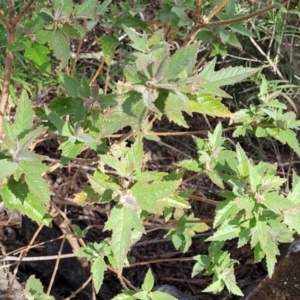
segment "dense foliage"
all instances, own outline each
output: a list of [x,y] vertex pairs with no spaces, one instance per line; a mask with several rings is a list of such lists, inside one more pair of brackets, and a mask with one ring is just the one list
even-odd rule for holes
[[[299,215],[300,207],[300,178],[294,171],[289,179],[279,176],[275,162],[267,162],[257,154],[250,157],[243,145],[247,139],[287,145],[300,157],[300,147],[296,132],[300,125],[296,115],[297,105],[292,96],[298,89],[296,73],[280,64],[278,51],[283,37],[288,37],[293,27],[285,27],[286,16],[297,16],[299,11],[285,8],[283,1],[257,8],[240,1],[179,1],[165,0],[157,4],[154,18],[151,14],[151,1],[100,1],[94,0],[76,1],[68,0],[16,2],[0,5],[0,36],[5,64],[1,66],[2,88],[0,112],[0,130],[2,138],[0,149],[0,196],[7,209],[16,209],[41,225],[49,226],[55,219],[58,207],[51,201],[51,189],[44,175],[72,162],[90,163],[86,153],[94,152],[96,171],[88,176],[88,185],[75,195],[73,200],[81,206],[111,203],[111,209],[103,230],[111,232],[111,236],[100,243],[79,243],[85,233],[76,226],[66,225],[73,234],[72,248],[83,263],[88,261],[95,291],[100,291],[105,271],[117,273],[121,281],[124,266],[130,265],[127,258],[130,248],[146,233],[145,224],[150,217],[172,222],[172,227],[166,234],[178,251],[187,252],[195,234],[213,229],[212,235],[205,240],[209,245],[208,253],[196,255],[192,277],[201,272],[212,277],[212,283],[203,291],[217,293],[225,289],[236,295],[243,295],[235,280],[234,269],[235,260],[223,248],[225,241],[236,238],[238,247],[249,244],[253,250],[256,263],[266,258],[268,273],[272,276],[280,243],[292,242],[294,233],[300,233]],[[143,144],[146,138],[159,142],[159,137],[153,129],[153,124],[167,119],[181,127],[185,135],[189,130],[187,118],[198,114],[209,118],[214,127],[204,139],[192,132],[197,156],[177,162],[174,172],[148,170]],[[222,191],[218,199],[212,202],[216,207],[213,226],[191,213],[193,193],[181,187],[187,176],[205,176]],[[97,42],[101,47],[101,51],[93,54],[98,66],[87,73],[80,64],[82,43],[88,33],[98,26],[104,32]],[[153,292],[154,279],[150,269],[142,287],[134,289],[123,280],[122,284],[129,289],[113,299],[175,299],[159,291]],[[255,44],[265,58],[245,62],[241,60],[230,66],[218,66],[218,61],[244,48]],[[36,153],[35,146],[47,139],[57,139],[61,153],[60,162],[53,167],[47,166],[47,157]],[[34,299],[51,299],[37,280],[31,277],[25,287]],[[240,92],[244,99],[237,102],[230,94],[228,87],[241,81],[248,93]],[[41,106],[38,98],[50,87],[55,87],[58,96]],[[262,37],[270,40],[268,47],[262,50],[256,41]],[[281,80],[267,78],[265,69],[272,69]],[[17,84],[22,85],[22,92],[18,95]],[[229,137],[224,137],[224,131],[231,132]],[[272,37],[268,36],[271,27]]]

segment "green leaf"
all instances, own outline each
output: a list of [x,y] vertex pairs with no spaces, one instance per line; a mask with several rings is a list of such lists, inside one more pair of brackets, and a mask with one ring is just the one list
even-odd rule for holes
[[15,180],[10,180],[7,184],[2,187],[0,192],[2,200],[7,208],[11,210],[16,209],[30,218],[39,224],[43,223],[48,226],[49,226],[51,222],[51,218],[48,214],[46,207],[31,193],[30,193],[26,184],[14,181]]
[[136,31],[131,28],[127,27],[128,26],[123,25],[124,30],[127,34],[129,38],[129,39],[134,43],[130,45],[135,49],[142,52],[146,52],[148,50],[147,39],[146,35],[144,33],[142,36],[138,35]]
[[197,97],[197,101],[190,101],[188,108],[186,110],[187,113],[191,114],[195,112],[208,115],[215,117],[227,117],[231,118],[232,117],[232,113],[221,103],[221,99],[208,94],[199,93]]
[[48,48],[42,45],[32,45],[31,47],[26,49],[24,55],[25,58],[30,61],[34,62],[41,72],[49,73],[51,70],[51,66],[48,57],[48,55],[50,52]]
[[244,27],[243,23],[236,23],[229,25],[229,26],[234,33],[239,33],[245,36],[250,37],[254,37],[254,36],[248,29]]
[[238,144],[236,148],[236,155],[239,163],[236,167],[237,170],[239,174],[242,178],[247,178],[249,175],[249,169],[250,165],[249,164],[249,160],[244,151],[239,144]]
[[42,44],[46,44],[50,39],[51,37],[52,39],[52,32],[45,30],[38,30],[35,34],[35,38],[36,42]]
[[78,24],[75,24],[78,26],[74,26],[70,24],[64,24],[62,28],[63,32],[69,40],[70,39],[81,39],[82,37],[82,30],[84,33],[84,28],[82,27]]
[[62,160],[63,158],[66,159],[67,157],[67,160],[75,157],[79,154],[80,154],[84,146],[82,143],[75,142],[75,143],[69,140],[69,139],[64,142],[60,144],[59,149],[62,150]]
[[33,141],[34,141],[46,130],[44,127],[40,126],[32,130],[22,138],[19,141],[19,147],[23,147],[21,148],[26,149],[28,148],[32,145]]
[[[71,12],[72,14],[73,6],[73,1],[71,0],[66,0],[60,1],[62,0],[56,0],[54,3],[53,8],[55,12],[54,15],[58,21],[59,20],[68,17],[70,17]],[[55,16],[56,15],[58,16]]]
[[199,46],[199,43],[194,43],[194,44],[188,47],[181,49],[177,50],[174,55],[172,55],[166,70],[165,71],[164,77],[169,81],[169,80],[173,80],[177,78],[184,72],[188,75],[190,75],[195,65],[196,61],[196,57]]
[[34,275],[31,275],[27,281],[26,284],[24,292],[24,296],[25,295],[27,299],[34,300],[54,300],[56,299],[52,296],[45,294],[43,290],[43,286],[39,279],[36,279]]
[[181,182],[180,180],[176,181],[165,181],[155,182],[151,184],[147,182],[143,181],[137,182],[131,189],[132,194],[136,197],[138,203],[140,208],[148,212],[159,213],[160,209],[157,205],[157,200],[162,199],[169,196],[177,189]]
[[281,143],[286,144],[286,143],[296,152],[299,157],[300,155],[300,148],[298,139],[296,133],[290,129],[286,129],[286,130],[279,128],[267,128],[267,130],[270,134],[273,137],[281,142]]
[[95,18],[95,14],[98,2],[97,0],[85,0],[81,5],[77,4],[75,8],[74,13],[75,17],[82,18],[88,18],[93,19]]
[[64,74],[63,77],[64,85],[66,90],[69,95],[70,96],[74,98],[80,97],[84,98],[88,98],[90,95],[90,91],[86,92],[86,90],[77,79],[77,78],[69,76],[66,74]]
[[193,268],[192,274],[191,276],[193,277],[200,273],[201,272],[206,269],[208,269],[209,265],[211,264],[211,260],[209,256],[205,255],[198,255],[193,257],[193,259],[195,259],[197,261]]
[[64,33],[62,29],[60,30],[55,30],[51,39],[49,42],[49,45],[53,51],[54,56],[59,60],[61,61],[61,65],[60,68],[61,68],[65,67],[68,63],[70,56],[70,42],[66,35]]
[[97,10],[97,14],[101,16],[105,13],[108,9],[109,4],[113,1],[111,0],[107,0],[103,1],[100,5],[98,3]]
[[42,202],[46,204],[49,203],[50,199],[50,191],[48,186],[45,180],[42,176],[43,173],[49,170],[49,168],[45,165],[41,163],[37,162],[23,162],[19,167],[20,171],[25,174],[25,180],[28,185],[29,189],[34,196]]
[[104,191],[108,189],[113,191],[117,191],[121,189],[121,187],[117,184],[113,182],[106,181],[96,177],[92,177],[91,175],[88,175],[88,179],[91,185],[95,192],[99,193],[100,195],[105,192]]
[[24,136],[31,128],[33,123],[34,114],[33,113],[32,105],[25,90],[23,90],[20,99],[18,103],[17,110],[15,118],[15,122],[13,126],[13,128],[17,134],[19,138]]
[[126,176],[127,176],[131,175],[135,170],[135,172],[139,172],[142,168],[144,158],[143,145],[142,141],[140,137],[138,137],[133,145],[131,146],[124,159],[124,163],[126,164],[127,173]]
[[165,293],[160,291],[156,291],[151,293],[151,296],[153,300],[175,300],[178,299],[174,297],[167,293]]
[[188,170],[196,172],[201,172],[202,170],[202,169],[199,165],[199,164],[198,160],[192,159],[185,159],[187,160],[180,161],[177,165]]
[[18,166],[18,164],[7,159],[1,159],[0,162],[0,179],[7,177],[13,174],[17,170]]
[[206,241],[224,241],[232,239],[238,236],[240,230],[238,226],[234,224],[229,224],[228,221],[224,221],[222,224],[213,235],[213,236],[206,239]]
[[115,48],[119,43],[118,39],[112,36],[103,36],[99,39],[99,43],[102,47],[103,54],[105,61],[107,65],[110,65],[113,59],[114,54],[114,50]]
[[64,116],[72,114],[74,114],[74,111],[79,108],[79,109],[83,110],[82,100],[78,98],[64,97],[60,97],[50,102],[49,107],[54,112],[61,117]]
[[121,164],[120,160],[115,157],[108,155],[103,155],[102,154],[101,159],[103,162],[105,164],[114,169],[122,176],[126,176],[126,166],[123,164]]
[[185,200],[178,196],[170,196],[162,199],[160,199],[157,201],[158,205],[160,205],[166,207],[173,207],[178,208],[187,209],[191,208],[190,204]]
[[152,274],[151,269],[148,269],[146,276],[144,280],[144,282],[142,286],[142,290],[145,291],[149,292],[153,289],[154,285],[154,278]]
[[57,129],[60,135],[65,136],[67,137],[72,136],[72,132],[70,123],[67,121],[65,121],[55,112],[46,107],[45,108],[45,112],[48,119]]
[[93,276],[93,280],[94,286],[96,293],[98,293],[100,289],[103,282],[104,277],[104,273],[107,269],[106,264],[103,258],[99,257],[93,262],[91,269],[91,272]]
[[188,97],[184,94],[178,91],[175,90],[170,92],[169,93],[165,102],[165,106],[164,111],[168,113],[168,112],[173,111],[182,111],[186,109],[188,107],[189,103],[190,102]]
[[214,71],[215,66],[216,62],[216,58],[213,59],[213,60],[206,65],[204,69],[200,72],[199,76],[209,81],[209,83],[204,83],[203,85],[204,87],[209,86],[213,83],[216,86],[221,87],[219,86],[230,85],[239,82],[257,72],[258,72],[259,69],[239,67],[234,67],[222,68],[222,69],[218,71]]
[[108,220],[105,225],[104,230],[112,230],[112,241],[111,239],[112,250],[119,274],[121,274],[124,264],[126,257],[130,247],[132,230],[135,229],[141,232],[144,232],[144,229],[140,220],[135,212],[124,207],[120,205],[116,205],[112,210]]
[[185,120],[183,114],[182,116],[182,112],[178,111],[169,111],[165,113],[169,120],[174,122],[174,123],[179,125],[180,126],[187,128],[189,128],[189,127]]
[[135,131],[141,128],[141,126],[147,111],[141,99],[141,95],[135,92],[131,92],[123,96],[126,97],[121,102],[116,108],[112,109],[110,113],[107,113],[103,126],[101,130],[101,137],[112,134],[125,127],[129,126]]

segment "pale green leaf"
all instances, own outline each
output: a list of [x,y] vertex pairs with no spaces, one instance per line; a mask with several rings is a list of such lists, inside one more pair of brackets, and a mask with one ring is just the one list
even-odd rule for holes
[[123,25],[124,30],[127,34],[129,38],[129,39],[134,43],[130,45],[135,49],[142,52],[146,52],[148,50],[147,39],[146,35],[144,34],[141,36],[133,29]]
[[112,230],[112,241],[111,239],[112,250],[119,274],[121,274],[130,245],[132,229],[136,229],[144,233],[144,229],[140,220],[135,212],[124,207],[120,205],[116,205],[112,210],[108,220],[105,225],[105,230]]
[[165,112],[174,111],[182,111],[186,109],[189,104],[189,98],[184,94],[178,91],[174,90],[175,91],[170,91],[165,102],[165,106],[164,110]]
[[0,179],[7,177],[13,174],[17,170],[18,166],[18,164],[7,159],[1,159],[0,162]]
[[153,289],[154,285],[154,278],[152,274],[151,269],[148,269],[148,270],[146,274],[146,278],[145,276],[144,282],[142,286],[142,290],[145,291],[149,292]]
[[187,128],[189,128],[188,124],[187,124],[183,115],[181,111],[166,111],[166,113],[165,113],[169,120],[180,126]]
[[44,224],[49,226],[51,222],[51,218],[48,214],[46,207],[42,204],[40,200],[35,197],[32,193],[29,193],[27,188],[25,184],[17,183],[19,182],[10,181],[7,185],[3,186],[1,190],[1,197],[6,207],[11,210],[16,209],[30,218],[39,224]]
[[81,86],[77,78],[73,77],[70,76],[65,73],[64,72],[63,79],[64,86],[68,95],[74,98],[80,97],[82,96],[81,89],[82,91]]
[[126,165],[127,172],[127,176],[131,175],[134,171],[138,173],[141,169],[143,164],[144,154],[143,149],[143,145],[142,141],[140,137],[138,137],[133,145],[132,144],[124,159],[124,161]]
[[244,178],[247,178],[249,175],[249,160],[244,151],[239,144],[238,144],[236,148],[236,155],[239,163],[236,167],[236,168],[238,171],[240,176]]
[[208,292],[216,293],[222,291],[223,287],[224,289],[224,284],[220,281],[222,280],[218,280],[216,281],[211,284],[201,292],[209,293]]
[[98,41],[102,48],[104,58],[107,65],[110,65],[113,59],[114,54],[114,50],[115,48],[119,43],[118,39],[112,36],[102,36]]
[[47,47],[46,47],[42,45],[33,45],[29,48],[26,48],[24,55],[25,58],[30,61],[34,62],[41,72],[44,72],[49,73],[51,69],[51,67],[47,53],[48,55],[50,51]]
[[103,282],[104,277],[104,273],[107,269],[106,264],[103,258],[99,257],[93,262],[91,269],[91,272],[93,276],[93,280],[94,286],[96,293],[98,293],[100,289]]
[[[213,83],[217,86],[221,86],[230,85],[239,82],[248,77],[256,73],[260,69],[251,68],[247,68],[239,66],[240,67],[234,67],[222,68],[222,69],[218,71],[214,71],[216,61],[215,57],[210,63],[208,63],[200,73],[199,76],[209,81],[209,84]],[[205,87],[206,83],[202,85]]]
[[299,232],[300,234],[300,224],[299,219],[300,211],[300,207],[297,208],[285,211],[283,211],[284,217],[284,223],[288,225],[291,230],[296,230],[298,234]]
[[229,224],[229,223],[224,221],[222,224],[213,235],[213,236],[206,239],[206,241],[224,241],[232,239],[238,236],[240,230],[238,226],[233,224]]
[[210,170],[206,172],[208,173],[207,174],[210,180],[216,185],[222,189],[224,189],[224,185],[223,180],[219,173],[214,170]]
[[25,89],[23,89],[21,96],[18,103],[15,119],[15,123],[14,123],[13,127],[17,133],[17,134],[20,138],[21,133],[21,137],[31,129],[33,122],[34,115],[33,112],[32,105],[28,97],[28,95]]
[[26,284],[24,292],[24,294],[28,300],[54,300],[56,299],[52,296],[48,295],[44,293],[43,286],[39,279],[36,279],[34,275],[31,275],[27,281]]
[[[13,126],[15,125],[10,125],[8,121],[4,119],[3,122],[3,131],[5,134],[4,144],[5,143],[8,143],[8,139],[11,142],[15,140],[19,133],[17,129]],[[0,145],[3,150],[3,142],[1,145],[0,143]],[[8,146],[6,149],[12,148]]]
[[140,93],[132,92],[127,94],[126,94],[122,100],[120,105],[115,108],[111,110],[111,112],[107,114],[101,132],[101,137],[112,134],[129,125],[133,130],[138,130],[141,126],[147,111],[142,101]]
[[101,16],[105,13],[108,9],[109,4],[113,1],[111,0],[107,0],[103,1],[100,5],[98,3],[97,10],[97,14]]
[[157,205],[157,200],[170,196],[179,186],[181,182],[180,180],[176,181],[162,181],[158,182],[150,183],[143,181],[137,182],[131,189],[132,193],[136,198],[140,208],[148,212],[158,213],[160,209]]
[[108,166],[114,169],[122,176],[126,176],[126,168],[125,164],[122,164],[119,159],[110,155],[101,155],[101,161]]
[[195,112],[212,116],[216,117],[232,117],[232,113],[228,110],[228,108],[223,105],[220,98],[215,98],[214,96],[207,94],[200,93],[198,97],[197,96],[197,101],[190,101],[189,105],[186,109],[187,113],[191,114]]
[[197,160],[193,159],[185,159],[187,160],[180,161],[180,162],[176,164],[181,167],[191,171],[198,172],[202,171],[202,169],[199,165],[199,162]]
[[21,147],[25,149],[29,148],[36,139],[46,130],[44,127],[40,126],[36,128],[27,133],[25,136],[18,141],[19,145],[19,147]]
[[42,176],[43,173],[49,170],[49,168],[45,165],[41,163],[37,162],[24,162],[20,165],[19,169],[25,174],[25,180],[32,194],[38,199],[44,203],[48,203],[50,200],[50,191],[48,186],[45,180]]
[[61,65],[60,68],[61,68],[65,67],[68,63],[70,56],[70,42],[66,35],[64,33],[62,29],[61,30],[57,30],[53,32],[53,34],[52,38],[49,42],[49,45],[53,51],[54,56],[59,60],[61,61]]
[[195,65],[196,61],[196,56],[198,51],[199,45],[199,43],[194,43],[194,44],[188,47],[177,50],[174,55],[171,56],[169,63],[166,70],[165,71],[165,78],[168,80],[173,80],[179,77],[184,72],[188,75],[190,75]]
[[166,207],[172,207],[186,209],[192,208],[191,207],[189,203],[189,202],[178,196],[170,196],[158,200],[157,203],[159,205]]
[[67,137],[72,135],[72,131],[70,123],[68,121],[64,121],[57,113],[45,107],[45,112],[49,121],[56,127],[60,135],[64,136],[68,136]]
[[165,293],[160,291],[156,291],[151,293],[152,296],[151,296],[153,300],[175,300],[179,298],[176,298],[167,293]]
[[25,161],[30,162],[40,162],[43,158],[43,157],[31,151],[27,150],[23,150],[19,151],[14,160],[16,162],[21,162]]
[[84,146],[82,143],[74,143],[68,139],[64,142],[60,144],[59,149],[62,150],[62,159],[67,159],[67,160],[75,157],[79,154],[80,154]]
[[100,179],[96,177],[92,177],[91,175],[88,175],[88,179],[91,185],[95,192],[99,193],[101,195],[104,191],[108,189],[113,191],[117,191],[121,189],[121,187],[117,184],[116,183],[103,180]]
[[89,18],[91,19],[95,18],[95,14],[98,2],[97,0],[86,0],[80,4],[81,5],[77,4],[74,11],[74,15],[77,17],[82,18]]

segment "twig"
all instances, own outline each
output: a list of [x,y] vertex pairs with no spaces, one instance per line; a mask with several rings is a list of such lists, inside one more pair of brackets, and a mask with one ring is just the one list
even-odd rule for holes
[[11,261],[19,261],[21,260],[23,262],[40,261],[51,260],[55,260],[59,257],[61,259],[69,258],[73,258],[77,256],[73,253],[69,253],[71,254],[67,254],[55,255],[32,257],[24,257],[22,258],[14,256],[0,256],[0,260]]
[[[183,44],[183,48],[184,48],[190,45],[195,38],[198,33],[201,29],[201,28],[210,27],[222,26],[229,25],[236,23],[242,22],[257,16],[275,8],[280,4],[276,3],[268,6],[255,12],[248,14],[248,15],[232,19],[213,22],[208,22],[207,17],[203,17],[197,25],[195,22],[195,24],[191,31],[186,38]],[[279,3],[282,5],[285,4],[290,0],[283,0]]]
[[71,300],[69,299],[73,298],[82,290],[89,284],[92,279],[92,275],[90,275],[90,277],[85,281],[81,287],[80,287],[69,296],[70,297],[65,298],[65,300]]
[[63,249],[66,239],[67,234],[64,234],[64,237],[61,243],[59,251],[57,257],[54,269],[52,273],[51,279],[49,283],[47,291],[47,295],[50,295],[51,290],[53,285],[56,274],[58,270],[59,263]]
[[39,233],[42,229],[43,228],[43,224],[39,226],[39,227],[36,231],[31,240],[29,244],[26,248],[21,254],[19,258],[19,260],[15,268],[13,273],[13,277],[10,283],[10,285],[7,293],[4,298],[5,299],[9,299],[10,295],[13,285],[13,283],[16,277],[18,269],[20,265],[22,260],[26,255],[30,248],[30,246],[32,246],[35,240]]

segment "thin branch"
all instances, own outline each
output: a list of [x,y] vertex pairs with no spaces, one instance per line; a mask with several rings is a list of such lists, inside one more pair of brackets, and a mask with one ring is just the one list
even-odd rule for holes
[[0,18],[3,22],[9,32],[11,29],[11,24],[10,24],[8,19],[3,15],[1,11],[0,12]]
[[[211,22],[203,22],[195,25],[191,31],[186,38],[183,44],[183,48],[184,48],[191,44],[200,30],[201,29],[207,27],[213,27],[225,25],[230,25],[236,23],[242,22],[257,16],[275,8],[277,8],[279,4],[277,3],[278,4],[273,4],[266,7],[255,12],[248,14],[248,15],[233,19],[221,21]],[[285,4],[290,0],[283,0],[279,3],[282,5]],[[203,19],[205,20],[205,16]]]
[[26,3],[22,9],[22,10],[16,17],[12,24],[13,26],[17,24],[19,22],[20,22],[26,12],[32,4],[33,4],[34,0],[28,0],[30,1]]
[[59,257],[60,259],[69,258],[73,258],[77,256],[73,253],[69,253],[71,254],[62,254],[59,256],[59,255],[40,256],[36,257],[24,257],[22,258],[14,256],[0,256],[0,260],[11,261],[19,261],[21,260],[23,262],[42,261],[49,260],[55,260]]

